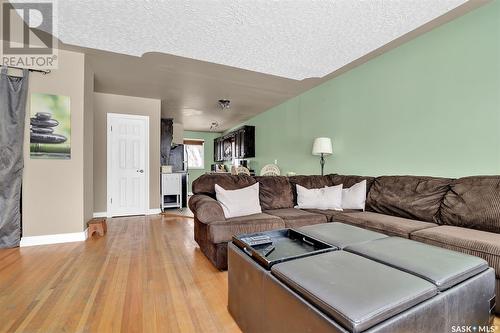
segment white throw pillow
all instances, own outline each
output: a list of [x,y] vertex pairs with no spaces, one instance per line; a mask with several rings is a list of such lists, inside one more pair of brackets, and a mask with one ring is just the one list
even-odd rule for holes
[[307,209],[330,209],[335,210],[342,211],[342,185],[321,188],[315,189],[308,189],[299,185],[296,185],[297,193],[297,204],[296,208]]
[[342,209],[359,209],[365,211],[366,194],[367,182],[368,181],[364,180],[355,184],[349,188],[342,189]]
[[215,184],[216,198],[223,208],[224,216],[228,218],[250,215],[260,213],[262,212],[259,199],[259,182],[250,186],[236,190],[226,190],[217,184]]

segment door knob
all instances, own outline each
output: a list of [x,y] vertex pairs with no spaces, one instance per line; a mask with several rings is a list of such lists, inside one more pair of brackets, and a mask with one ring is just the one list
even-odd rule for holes
[[144,173],[144,170],[142,169],[138,170],[137,171],[137,172],[142,173]]

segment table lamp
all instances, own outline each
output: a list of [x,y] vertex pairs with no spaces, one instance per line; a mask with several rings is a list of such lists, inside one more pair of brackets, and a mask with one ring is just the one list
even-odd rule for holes
[[324,156],[327,155],[331,155],[333,152],[332,147],[332,143],[330,138],[322,137],[320,137],[315,139],[313,144],[312,153],[314,155],[319,155],[320,157],[321,173],[322,177],[324,173],[324,167],[325,161]]

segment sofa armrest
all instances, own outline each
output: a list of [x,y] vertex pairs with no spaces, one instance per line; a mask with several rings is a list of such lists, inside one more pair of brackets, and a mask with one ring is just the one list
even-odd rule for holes
[[219,202],[209,196],[200,194],[196,194],[191,197],[189,201],[189,207],[197,219],[201,222],[207,224],[216,221],[226,221],[222,207]]

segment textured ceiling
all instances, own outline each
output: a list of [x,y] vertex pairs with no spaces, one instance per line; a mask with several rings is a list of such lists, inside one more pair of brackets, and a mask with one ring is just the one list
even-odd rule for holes
[[297,0],[272,1],[257,0],[219,0],[215,1],[159,0],[65,0],[59,2],[59,21],[58,38],[67,44],[137,56],[150,52],[158,52],[220,64],[297,80],[314,77],[322,77],[334,71],[466,2],[462,0],[322,0],[315,1]]
[[[95,73],[95,92],[161,99],[162,115],[184,124],[185,129],[208,131],[212,122],[220,123],[218,131],[224,131],[264,111],[341,74],[367,61],[480,6],[489,0],[450,1],[438,0],[390,0],[311,1],[307,0],[281,1],[150,1],[59,0],[59,48],[84,53]],[[217,103],[218,99],[231,99],[231,110],[221,111]],[[323,77],[295,80],[315,76]],[[29,0],[33,2],[46,0]]]

